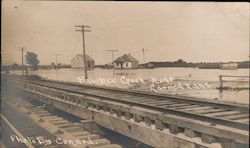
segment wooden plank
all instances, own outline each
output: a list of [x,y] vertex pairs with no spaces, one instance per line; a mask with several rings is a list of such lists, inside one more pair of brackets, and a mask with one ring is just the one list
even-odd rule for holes
[[187,106],[175,107],[175,109],[179,109],[180,110],[184,109],[188,109],[200,107],[200,105],[189,105],[191,106]]
[[48,120],[53,119],[57,119],[59,117],[57,116],[50,116],[46,117],[43,117],[43,119]]
[[77,128],[73,129],[67,129],[64,131],[68,131],[66,132],[70,133],[78,131],[82,131],[84,129],[82,128]]
[[137,102],[144,103],[149,103],[158,102],[160,101],[165,102],[169,100],[160,100],[153,98],[141,97],[141,100]]
[[115,144],[108,144],[106,145],[107,144],[103,145],[99,146],[100,145],[96,146],[94,145],[90,147],[93,148],[122,148],[122,146]]
[[72,126],[60,127],[65,130],[78,129],[82,129],[82,127],[78,126],[74,126],[70,125]]
[[45,119],[48,120],[50,122],[54,122],[54,123],[58,121],[64,121],[64,119],[62,118],[57,118],[53,119]]
[[71,125],[73,123],[69,123],[71,122],[65,120],[65,121],[54,122],[53,124],[58,126],[62,126]]
[[236,76],[226,75],[222,75],[220,76],[227,77],[238,77],[245,78],[249,78],[249,76]]
[[180,104],[177,102],[169,102],[169,103],[155,104],[152,105],[156,106],[160,106],[163,107],[161,106],[166,107],[167,105]]
[[101,136],[94,134],[89,134],[91,135],[87,135],[79,138],[81,140],[88,140],[90,137],[91,140],[99,138]]
[[44,110],[43,110],[39,108],[40,109],[29,109],[34,113],[47,112],[49,112]]
[[160,103],[164,103],[173,102],[173,101],[166,100],[162,101],[152,100],[148,101],[143,103],[153,104],[157,103],[156,104]]
[[71,133],[76,137],[78,138],[79,137],[85,137],[86,135],[90,135],[90,133],[86,131],[79,131]]
[[214,116],[219,117],[227,115],[232,115],[242,113],[238,111],[224,111],[226,112],[213,113],[205,114],[208,116]]
[[61,125],[58,127],[63,128],[72,127],[72,123],[70,123],[65,125]]
[[189,108],[180,110],[182,111],[186,111],[191,112],[197,110],[211,109],[213,108],[206,106],[202,106],[195,108]]
[[82,124],[94,122],[94,120],[90,119],[88,120],[82,120],[80,121]]
[[195,113],[202,114],[215,113],[221,112],[226,110],[224,109],[214,109],[210,110],[212,109],[206,109],[208,110],[195,111]]
[[186,104],[182,103],[178,103],[180,104],[174,104],[166,106],[169,107],[176,107],[185,106],[189,106],[191,104],[185,103]]
[[238,119],[235,121],[239,122],[244,123],[249,123],[249,118],[245,118],[243,119]]
[[224,118],[232,120],[241,119],[249,118],[249,114],[242,113],[244,114],[238,114],[234,115],[224,116],[222,117]]
[[[141,103],[146,103],[148,101],[152,101],[152,99],[150,98],[140,97],[136,96],[132,97],[127,96],[125,97],[129,99],[127,100],[131,100]],[[122,96],[122,98],[123,98],[123,97]]]
[[46,115],[48,116],[52,114],[48,112],[40,112],[35,114],[39,116]]
[[[103,138],[101,139],[92,140],[94,144],[95,143],[97,144],[93,145],[91,146],[95,146],[93,147],[100,145],[98,146],[110,144],[112,143],[108,140]],[[109,147],[112,148],[114,147]]]
[[37,116],[42,117],[46,117],[52,114],[40,114]]

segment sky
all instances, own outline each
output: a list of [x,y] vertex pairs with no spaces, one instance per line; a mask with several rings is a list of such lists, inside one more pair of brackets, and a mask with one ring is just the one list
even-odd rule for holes
[[114,54],[116,58],[128,52],[142,63],[143,59],[142,48],[147,49],[145,56],[146,62],[153,61],[175,61],[181,58],[189,62],[212,62],[245,61],[249,59],[249,3],[240,2],[242,3],[230,2],[226,3],[212,2],[114,2],[108,1],[104,2],[100,1],[46,1],[2,0],[2,39],[1,51],[3,64],[21,63],[21,56],[20,47],[25,47],[25,50],[37,53],[41,65],[55,62],[55,54],[58,54],[58,63],[70,64],[70,60],[77,54],[82,54],[82,37],[80,32],[76,32],[76,25],[89,25],[91,32],[85,32],[86,53],[94,59],[96,64],[104,64],[112,62],[111,52],[105,50],[120,50]]

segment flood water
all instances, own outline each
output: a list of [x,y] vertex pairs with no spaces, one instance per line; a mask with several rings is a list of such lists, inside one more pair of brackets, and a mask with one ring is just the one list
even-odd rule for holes
[[[79,81],[84,79],[84,69],[60,69],[28,71],[28,75],[38,75],[43,77],[43,78],[56,80],[65,81],[75,82],[84,84],[103,85],[110,87],[119,87],[131,89],[136,89],[140,90],[149,91],[153,93],[163,93],[175,95],[189,96],[208,99],[213,99],[226,102],[240,103],[245,104],[249,104],[249,74],[249,69],[228,70],[212,69],[183,68],[166,68],[144,69],[130,69],[126,70],[116,69],[114,71],[111,69],[106,69],[96,68],[88,71],[88,79],[93,81]],[[240,76],[247,76],[248,78],[234,77],[228,77],[224,78],[223,86],[226,86],[230,88],[240,88],[238,89],[229,89],[221,91],[215,88],[220,87],[219,79],[219,75]],[[157,89],[157,91],[152,90],[152,84],[157,84],[153,82],[160,82],[158,86],[162,87],[177,84],[183,85],[182,89],[176,85],[177,89],[173,90],[168,87],[168,89]],[[204,87],[199,88],[195,87],[185,87],[188,85],[193,86],[195,83]],[[141,81],[135,81],[140,79]],[[141,83],[143,81],[146,83]]]

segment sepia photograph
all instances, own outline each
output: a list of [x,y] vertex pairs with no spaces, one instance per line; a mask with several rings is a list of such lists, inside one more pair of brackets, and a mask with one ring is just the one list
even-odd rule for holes
[[246,2],[217,2],[129,1],[34,0],[33,0],[2,0],[1,29],[1,75],[0,148],[7,148],[249,148],[249,109],[250,29],[250,4]]

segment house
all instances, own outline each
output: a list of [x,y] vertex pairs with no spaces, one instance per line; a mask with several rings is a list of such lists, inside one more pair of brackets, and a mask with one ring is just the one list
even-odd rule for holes
[[225,70],[234,70],[238,69],[238,63],[232,62],[228,62],[230,63],[221,63],[220,65],[220,69]]
[[119,68],[123,69],[124,67],[124,69],[129,68],[138,68],[139,64],[138,63],[140,62],[129,54],[124,54],[124,55],[120,57],[113,61],[114,63],[115,68]]
[[[84,68],[84,60],[83,55],[79,54],[77,54],[73,59],[72,57],[71,64],[71,68]],[[88,69],[90,69],[94,67],[95,63],[95,62],[89,55],[85,55],[86,61],[86,65]]]

